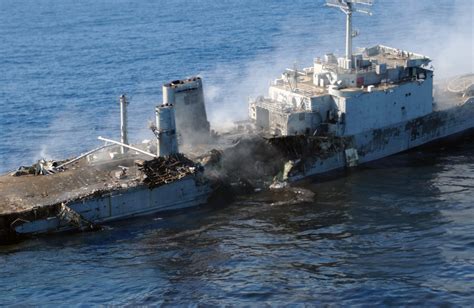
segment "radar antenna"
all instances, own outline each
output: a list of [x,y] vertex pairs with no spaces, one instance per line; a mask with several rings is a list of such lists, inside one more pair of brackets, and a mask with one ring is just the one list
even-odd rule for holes
[[357,33],[353,33],[352,28],[352,16],[353,12],[358,12],[371,15],[373,14],[368,10],[356,8],[360,3],[360,5],[373,6],[373,0],[326,0],[326,6],[331,7],[339,8],[343,12],[346,14],[346,51],[345,55],[346,61],[350,61],[352,58],[352,38],[357,35]]
[[292,92],[296,92],[298,88],[298,78],[299,76],[303,76],[307,75],[304,72],[298,71],[297,64],[295,61],[294,64],[293,69],[286,69],[286,70],[283,74],[289,87]]

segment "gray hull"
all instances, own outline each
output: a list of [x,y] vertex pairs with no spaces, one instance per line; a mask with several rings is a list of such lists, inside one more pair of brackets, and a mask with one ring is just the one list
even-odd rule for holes
[[[195,178],[191,176],[168,184],[151,189],[143,185],[138,187],[130,188],[100,196],[70,203],[68,207],[76,213],[80,215],[83,220],[97,224],[138,216],[154,213],[182,209],[206,203],[211,193],[211,188],[207,185],[202,185],[198,184]],[[49,217],[25,222],[17,224],[14,229],[17,234],[24,235],[30,235],[46,233],[59,232],[70,230],[77,229],[77,225],[66,219],[62,219],[57,215]]]
[[[367,163],[373,161],[423,145],[444,138],[467,131],[474,128],[474,100],[472,98],[462,105],[440,111],[434,112],[428,115],[404,122],[378,129],[357,134],[350,137],[352,142],[353,148],[357,150],[358,156],[358,164]],[[347,167],[348,165],[348,160],[344,151],[340,151],[327,158],[321,159],[319,158],[310,164],[305,166],[304,171],[296,173],[289,177],[289,181],[297,181],[307,177],[328,172]]]

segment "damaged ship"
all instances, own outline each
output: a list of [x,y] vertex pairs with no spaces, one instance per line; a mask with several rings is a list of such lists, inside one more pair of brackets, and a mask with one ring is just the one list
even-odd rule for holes
[[121,95],[120,141],[99,137],[105,145],[72,159],[59,162],[41,161],[0,177],[0,243],[32,235],[71,230],[91,230],[99,228],[101,224],[129,217],[185,208],[207,203],[212,196],[223,187],[277,188],[302,179],[335,170],[353,167],[472,130],[474,123],[474,74],[461,76],[434,87],[434,74],[430,58],[420,54],[381,45],[359,49],[353,52],[352,39],[355,35],[352,26],[353,13],[361,11],[356,5],[372,5],[371,1],[353,0],[328,0],[327,5],[341,10],[346,16],[346,49],[343,58],[330,53],[315,59],[313,65],[302,70],[288,69],[270,86],[267,96],[262,96],[250,101],[248,107],[248,120],[240,122],[233,131],[217,132],[211,130],[205,110],[202,79],[198,77],[173,81],[163,86],[163,103],[156,107],[156,121],[150,127],[155,139],[132,145],[128,141],[127,118],[128,100]]
[[380,45],[352,51],[352,39],[357,33],[352,30],[352,17],[355,12],[370,12],[358,9],[356,5],[372,6],[372,1],[328,0],[327,5],[341,10],[346,16],[346,45],[344,58],[330,53],[314,60],[313,66],[301,70],[287,69],[269,88],[268,96],[249,101],[249,115],[258,130],[273,136],[269,141],[289,156],[285,180],[293,181],[334,170],[354,166],[376,160],[450,136],[471,130],[474,125],[474,75],[470,74],[452,79],[447,84],[434,87],[434,73],[428,57],[412,52]]
[[[72,230],[93,230],[99,228],[99,224],[130,217],[165,211],[177,210],[206,203],[219,184],[215,181],[211,182],[204,177],[202,167],[178,152],[178,139],[176,127],[175,108],[172,103],[166,102],[156,107],[156,123],[150,126],[156,137],[156,142],[146,141],[142,144],[129,145],[127,126],[127,99],[124,94],[120,98],[121,116],[121,142],[99,137],[105,145],[74,158],[60,162],[47,162],[42,160],[32,166],[22,167],[10,174],[0,176],[0,243],[10,242],[31,235]],[[166,92],[171,96],[175,90],[183,91],[172,98],[180,100],[189,88],[193,94],[202,92],[201,80],[197,77],[181,83],[178,90],[173,83],[163,88],[174,87]],[[206,120],[203,129],[209,131],[209,127]]]

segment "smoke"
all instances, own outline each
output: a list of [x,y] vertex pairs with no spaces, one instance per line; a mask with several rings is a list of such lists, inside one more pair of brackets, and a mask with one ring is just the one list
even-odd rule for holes
[[[228,44],[227,48],[233,49],[241,43],[228,36],[227,26],[238,27],[238,20],[248,24],[234,33],[245,32],[254,37],[258,31],[264,33],[248,40],[255,42],[255,52],[209,69],[217,60],[198,64],[203,67],[199,75],[203,76],[208,116],[213,128],[228,128],[234,121],[247,119],[248,98],[267,94],[269,84],[286,68],[297,66],[298,70],[311,65],[313,58],[330,51],[342,55],[344,48],[344,15],[336,10],[323,7],[324,0],[308,1],[298,2],[274,2],[270,5],[259,5],[248,8],[236,2],[233,10],[239,9],[240,15],[237,19],[232,12],[217,20],[201,20],[195,16],[187,16],[196,19],[204,32],[214,33],[213,38]],[[140,85],[135,84],[137,79],[91,83],[86,88],[78,86],[78,91],[87,92],[89,97],[93,97],[97,104],[88,104],[83,98],[76,107],[57,107],[46,116],[54,118],[51,124],[36,134],[23,132],[32,146],[31,153],[36,154],[34,159],[60,157],[79,153],[97,145],[96,136],[101,135],[117,139],[119,114],[117,97],[123,92],[132,95],[129,115],[130,133],[133,142],[153,138],[146,125],[146,119],[154,120],[153,108],[161,101],[159,91],[162,82],[169,81],[170,76],[178,79],[183,72],[191,74],[196,67],[189,65],[179,69],[174,66],[160,76],[150,72],[150,67],[157,67],[168,59],[163,56],[154,62],[141,61],[147,65],[136,67],[136,61],[133,67],[113,65],[113,76],[127,76],[132,72],[140,72]],[[473,51],[473,0],[404,0],[396,1],[376,0],[372,9],[374,16],[354,15],[354,27],[360,30],[360,36],[354,39],[354,46],[367,46],[382,44],[424,54],[433,58],[436,80],[474,72]],[[25,155],[21,158],[10,158],[9,150],[0,153],[0,170],[6,170],[7,166],[31,162],[31,156]],[[182,57],[200,57],[197,46],[186,46],[190,48],[177,49]],[[55,89],[45,87],[47,94]],[[141,54],[129,53],[138,59]],[[71,89],[75,88],[76,84],[70,83]],[[38,91],[37,96],[47,96]],[[7,143],[15,138],[9,136]],[[201,9],[214,10],[206,6]],[[253,10],[263,10],[256,14]],[[177,41],[181,45],[187,42]],[[219,12],[219,17],[226,12]]]
[[[75,126],[78,122],[77,116],[73,117],[73,110],[68,110],[65,112],[60,114],[53,120],[49,126],[50,130],[54,132],[54,135],[50,135],[48,138],[44,138],[42,143],[38,145],[39,150],[32,155],[32,161],[26,162],[27,163],[33,163],[41,159],[51,160],[58,157],[62,154],[71,155],[75,149],[72,149],[78,144],[73,141],[78,130]],[[70,107],[65,109],[71,109]]]
[[97,140],[98,135],[103,135],[104,131],[110,131],[110,127],[117,126],[118,120],[106,113],[102,113],[101,123],[94,122],[94,110],[88,110],[84,111],[84,107],[79,104],[72,103],[67,105],[61,112],[54,116],[45,131],[47,135],[41,136],[37,142],[37,149],[24,163],[28,164],[33,163],[41,159],[51,160],[60,158],[65,156],[72,157],[77,155],[82,152],[98,146],[101,142]]
[[230,146],[221,151],[216,150],[212,150],[198,159],[205,169],[205,174],[208,178],[230,183],[236,188],[253,190],[253,188],[268,186],[273,181],[275,176],[282,172],[282,168],[287,160],[284,154],[266,140],[259,137],[253,136],[251,137],[243,137]]
[[[234,121],[247,119],[248,98],[267,94],[268,87],[273,79],[278,78],[285,68],[291,68],[296,64],[299,70],[312,65],[312,59],[327,52],[334,52],[342,56],[344,48],[344,14],[324,7],[322,2],[316,4],[314,14],[299,16],[291,16],[280,25],[279,35],[272,39],[271,50],[265,50],[246,63],[221,65],[211,72],[202,72],[208,115],[213,128],[221,129],[231,126]],[[354,25],[362,33],[354,41],[354,46],[366,47],[381,44],[423,54],[432,58],[435,70],[436,80],[473,72],[473,0],[462,0],[454,1],[442,0],[434,2],[430,0],[418,0],[386,1],[378,0],[372,8],[373,16],[358,14],[354,17]]]
[[266,48],[247,63],[221,64],[213,71],[199,73],[204,81],[204,90],[208,116],[213,128],[221,129],[231,127],[234,121],[247,119],[248,113],[248,99],[268,94],[268,88],[273,80],[279,77],[286,68],[292,68],[296,66],[300,70],[311,65],[314,57],[323,45],[316,43],[327,35],[329,27],[321,26],[322,33],[314,32],[314,27],[301,27],[301,24],[311,23],[313,16],[298,16],[298,20],[289,17],[287,21],[282,24],[278,34],[271,38],[271,48]]
[[[394,47],[400,48],[424,54],[432,58],[437,80],[448,78],[462,74],[472,73],[474,69],[473,31],[474,27],[473,19],[474,3],[470,0],[460,0],[450,1],[446,0],[436,1],[410,1],[406,0],[397,4],[388,4],[389,15],[384,11],[383,12],[387,19],[381,20],[384,24],[379,34],[386,33]],[[380,0],[377,4],[380,11],[387,9],[380,5],[385,4]],[[396,17],[401,21],[396,23],[396,29],[393,29],[393,21]]]

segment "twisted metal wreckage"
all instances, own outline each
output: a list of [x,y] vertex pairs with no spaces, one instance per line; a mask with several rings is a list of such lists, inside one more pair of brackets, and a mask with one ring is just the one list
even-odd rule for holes
[[257,188],[281,188],[292,182],[338,169],[349,168],[460,134],[471,133],[474,126],[474,74],[469,74],[449,80],[447,86],[434,86],[433,68],[428,66],[431,60],[426,56],[381,45],[352,51],[352,15],[356,12],[367,12],[357,8],[358,4],[370,6],[373,2],[360,0],[328,1],[328,6],[338,8],[346,14],[346,52],[343,58],[330,53],[315,59],[313,65],[302,70],[288,69],[270,86],[267,97],[260,96],[249,102],[249,121],[239,122],[236,129],[218,134],[210,129],[205,107],[202,80],[198,77],[170,82],[163,86],[163,104],[156,107],[156,122],[150,126],[156,139],[133,145],[129,143],[127,113],[129,103],[123,94],[120,98],[120,142],[100,137],[106,144],[72,159],[57,162],[43,160],[0,177],[0,244],[32,235],[73,230],[94,230],[104,223],[129,217],[185,208],[207,203],[217,197],[249,192]]

